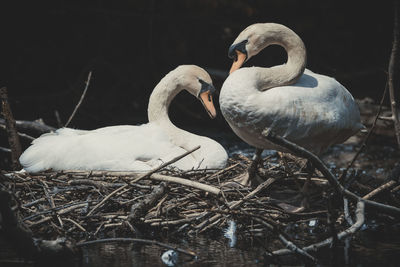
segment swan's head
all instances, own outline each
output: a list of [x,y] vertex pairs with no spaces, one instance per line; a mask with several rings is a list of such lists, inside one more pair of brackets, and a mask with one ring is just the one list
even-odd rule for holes
[[[258,23],[249,26],[244,30],[240,33],[229,49],[228,56],[234,60],[230,72],[231,73],[240,68],[247,60],[256,55],[264,48],[268,45],[268,36],[270,36],[269,32],[274,30],[274,26],[279,24],[269,23]],[[286,28],[284,25],[279,25],[281,26]]]
[[211,118],[216,118],[216,110],[213,103],[213,98],[212,96],[216,90],[212,84],[212,81],[210,76],[204,69],[194,65],[182,65],[177,68],[177,71],[181,73],[178,77],[178,82],[181,87],[186,90],[200,100],[207,112]]

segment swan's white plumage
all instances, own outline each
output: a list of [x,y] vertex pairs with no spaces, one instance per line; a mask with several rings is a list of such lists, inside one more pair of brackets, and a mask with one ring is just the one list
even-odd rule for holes
[[[157,166],[158,164],[169,160],[185,152],[182,148],[178,147],[171,142],[162,128],[153,123],[149,123],[138,126],[115,126],[102,128],[91,131],[85,131],[66,128],[60,129],[53,133],[48,133],[33,141],[32,146],[24,152],[20,159],[21,163],[28,172],[36,172],[52,168],[58,170],[74,169],[85,170],[115,170],[126,171],[130,170],[145,171]],[[194,164],[194,159],[189,157],[177,162],[175,166],[182,169],[190,169]]]
[[[173,77],[184,74],[188,69],[181,66],[168,74],[156,88],[153,93],[151,107],[149,104],[149,112],[156,108],[160,117],[154,116],[151,122],[137,126],[126,125],[105,127],[90,131],[62,128],[53,133],[45,134],[33,141],[31,146],[21,155],[20,161],[25,170],[29,172],[37,172],[49,169],[60,170],[76,169],[81,170],[137,171],[148,171],[171,159],[184,153],[191,148],[201,145],[200,149],[171,165],[185,171],[194,168],[221,168],[225,166],[227,159],[227,154],[223,147],[212,139],[196,135],[177,128],[170,122],[167,116],[169,102],[163,102],[162,97],[175,96],[178,89],[176,84],[170,83],[168,77],[175,81]],[[203,69],[200,73],[211,80]],[[196,66],[188,66],[193,68]]]
[[[359,131],[363,126],[360,122],[360,116],[358,108],[351,94],[338,82],[330,77],[314,73],[306,69],[303,74],[305,57],[305,50],[292,52],[288,50],[289,58],[288,65],[282,65],[270,68],[251,67],[238,69],[227,78],[222,87],[220,94],[220,105],[222,113],[235,133],[249,144],[258,148],[279,150],[285,152],[285,149],[281,148],[266,140],[262,135],[263,130],[269,129],[293,142],[302,146],[318,154],[333,144],[342,142]],[[268,23],[250,26],[240,34],[236,42],[241,41],[240,36],[245,35],[250,36],[246,48],[254,51],[251,31],[258,31],[259,35],[262,30],[266,31],[265,36],[261,37],[254,42],[265,39],[269,41],[268,30],[272,28],[271,34],[287,33],[289,37],[276,37],[271,43],[281,44],[277,40],[298,41],[298,45],[292,46],[296,49],[302,45],[301,40],[294,35],[289,29],[281,25]],[[299,73],[297,80],[288,86],[285,77],[294,77]],[[286,42],[283,47],[291,47]],[[264,47],[269,44],[258,44]],[[257,53],[262,49],[257,48]],[[269,87],[265,90],[263,86]],[[300,54],[296,58],[296,53]]]

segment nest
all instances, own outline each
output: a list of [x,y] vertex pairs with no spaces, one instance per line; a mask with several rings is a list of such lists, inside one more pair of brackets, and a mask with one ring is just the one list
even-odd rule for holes
[[[23,225],[31,231],[36,238],[52,239],[62,236],[81,244],[89,240],[123,237],[150,237],[154,240],[167,234],[171,236],[191,236],[203,233],[224,235],[232,240],[263,237],[261,242],[267,251],[285,251],[284,247],[292,245],[297,248],[325,240],[343,233],[357,223],[361,207],[353,203],[343,202],[343,198],[337,195],[327,179],[318,170],[311,175],[304,171],[304,161],[291,155],[281,159],[264,158],[257,174],[262,182],[258,186],[248,187],[238,186],[237,179],[246,175],[250,160],[242,155],[230,159],[228,167],[219,171],[197,170],[185,172],[169,169],[156,173],[142,174],[122,172],[90,172],[78,171],[46,172],[34,174],[19,172],[4,173],[1,177],[1,187],[13,193],[18,202],[14,209]],[[370,184],[362,184],[349,174],[347,187],[359,194],[365,194],[373,190],[379,182],[369,179]],[[398,200],[397,189],[394,181],[388,188],[392,188],[391,197],[383,197],[382,201],[389,203]],[[309,180],[307,192],[304,194],[304,183]],[[354,210],[357,218],[355,223],[351,220]]]

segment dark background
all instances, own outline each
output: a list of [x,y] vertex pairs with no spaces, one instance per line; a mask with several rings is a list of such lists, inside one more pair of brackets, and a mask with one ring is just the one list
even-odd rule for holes
[[[315,72],[335,77],[357,98],[368,96],[378,100],[385,85],[387,67],[391,49],[393,21],[393,3],[389,1],[347,1],[217,0],[105,1],[101,0],[85,1],[18,1],[2,2],[0,25],[1,34],[0,51],[0,86],[7,86],[13,111],[16,119],[32,120],[42,118],[46,123],[57,127],[54,111],[59,112],[64,124],[80,98],[89,70],[94,72],[86,97],[69,127],[88,129],[110,125],[143,123],[147,121],[147,102],[152,89],[165,74],[180,64],[195,64],[210,70],[228,72],[231,62],[227,55],[228,48],[238,34],[248,25],[258,22],[275,22],[284,24],[294,30],[305,42],[308,53],[308,68]],[[229,131],[220,113],[216,120],[211,121],[199,102],[187,93],[181,93],[172,104],[170,114],[173,122],[182,127]],[[281,47],[270,47],[249,61],[246,65],[269,66],[285,62],[286,54]],[[221,77],[213,76],[214,83],[219,90],[223,81]]]

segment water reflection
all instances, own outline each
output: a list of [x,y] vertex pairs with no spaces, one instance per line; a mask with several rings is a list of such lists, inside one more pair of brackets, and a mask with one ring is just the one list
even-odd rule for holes
[[[183,248],[194,250],[198,255],[198,259],[193,259],[189,256],[179,253],[177,266],[261,266],[263,251],[262,247],[252,246],[249,244],[235,248],[230,247],[226,239],[217,240],[213,240],[203,237],[196,237],[190,242],[182,240],[178,245]],[[122,266],[126,267],[133,266],[167,266],[162,262],[161,255],[167,251],[167,249],[156,246],[128,244],[109,243],[111,244],[97,244],[83,249],[83,258],[79,266],[83,267],[92,266],[96,266],[100,267],[105,266],[111,267]]]

